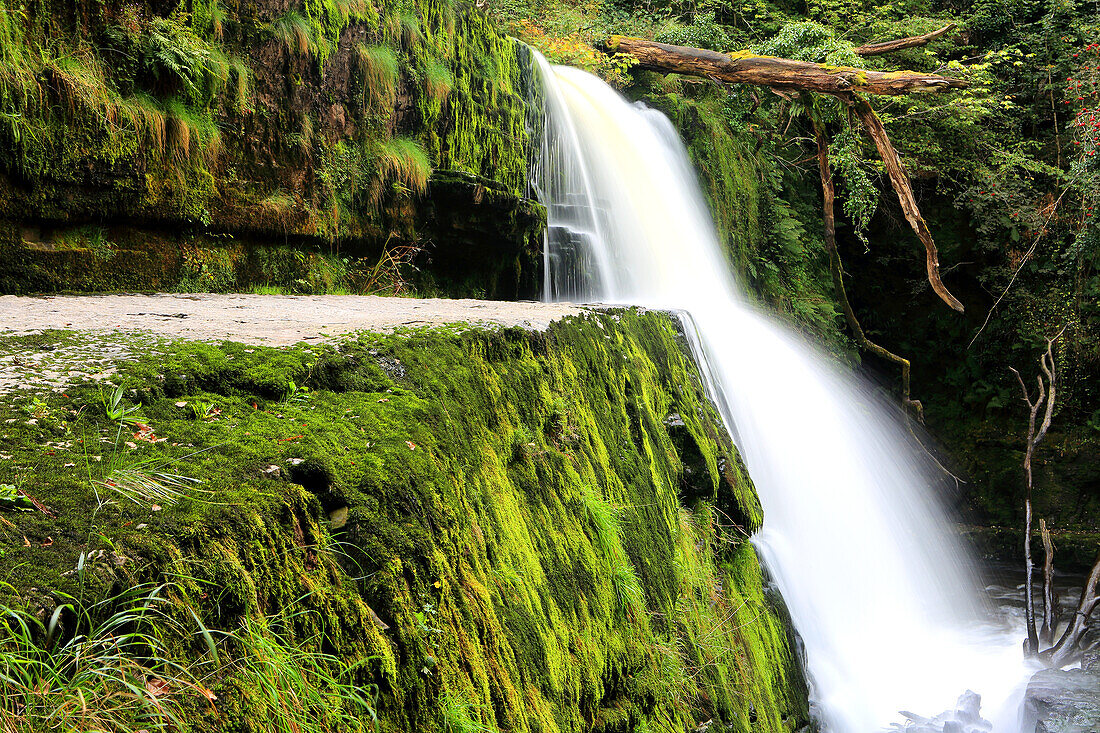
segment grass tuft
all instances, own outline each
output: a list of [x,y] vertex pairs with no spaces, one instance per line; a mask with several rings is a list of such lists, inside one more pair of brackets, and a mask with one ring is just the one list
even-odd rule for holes
[[424,88],[430,98],[440,103],[446,100],[454,86],[454,78],[449,68],[439,60],[431,59],[426,62],[424,73]]
[[360,44],[356,49],[355,59],[357,70],[363,81],[363,108],[373,108],[381,111],[392,107],[395,102],[399,68],[397,56],[391,48],[381,45],[371,46]]

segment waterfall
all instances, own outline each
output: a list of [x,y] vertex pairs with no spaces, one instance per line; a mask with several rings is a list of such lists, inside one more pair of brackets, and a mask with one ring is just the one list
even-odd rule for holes
[[974,714],[973,701],[955,703],[968,688],[982,695],[982,713],[1002,733],[1018,733],[1017,710],[1027,673],[1020,646],[1021,630],[993,624],[985,615],[972,562],[950,531],[951,523],[931,491],[925,463],[893,409],[879,401],[873,390],[793,332],[752,307],[738,291],[687,154],[673,126],[662,114],[627,101],[598,78],[576,69],[550,66],[536,54],[543,82],[545,118],[542,151],[535,169],[536,188],[548,208],[546,292],[551,299],[630,304],[679,310],[713,396],[755,482],[764,510],[764,527],[753,540],[786,601],[805,646],[807,669],[823,727],[838,733],[865,733],[907,725],[900,709],[938,720],[919,730],[957,730],[989,730]]

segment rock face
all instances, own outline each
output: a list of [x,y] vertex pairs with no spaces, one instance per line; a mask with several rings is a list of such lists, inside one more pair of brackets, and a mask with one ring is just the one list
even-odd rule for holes
[[1086,656],[1080,669],[1066,670],[1044,670],[1033,676],[1027,688],[1025,710],[1027,725],[1024,730],[1032,731],[1032,724],[1036,733],[1094,733],[1100,729],[1100,653],[1094,652]]
[[0,36],[9,47],[0,95],[6,113],[0,116],[0,293],[76,291],[231,291],[267,284],[300,293],[328,292],[335,288],[379,293],[394,285],[396,264],[421,291],[503,298],[533,297],[537,283],[543,208],[525,197],[529,140],[525,102],[529,73],[521,46],[501,34],[479,10],[440,0],[362,2],[326,0],[207,0],[180,6],[155,2],[45,2],[26,7],[0,0]]
[[[35,354],[53,354],[50,373],[64,373],[73,342],[117,357],[106,379],[122,388],[118,411],[138,407],[123,429],[108,414],[112,387],[74,377],[55,392],[26,370],[0,394],[0,482],[17,484],[43,505],[44,511],[3,511],[0,561],[5,601],[47,616],[65,592],[99,600],[143,582],[168,582],[180,633],[166,644],[180,664],[192,665],[203,655],[192,618],[215,631],[273,627],[305,650],[320,648],[346,664],[359,688],[372,691],[378,730],[595,731],[672,730],[791,731],[808,724],[806,694],[782,618],[766,594],[758,560],[745,537],[762,521],[755,490],[705,394],[674,319],[666,314],[626,310],[579,313],[535,328],[446,326],[360,334],[291,347],[165,338],[166,324],[157,337],[93,331],[0,335],[6,368],[19,369]],[[202,668],[221,716],[205,715],[206,699],[179,693],[190,730],[257,730],[265,709],[247,680],[248,652],[230,644],[218,666]],[[123,481],[117,469],[144,465],[189,479],[176,497],[152,499]],[[472,302],[450,314],[451,321],[473,320],[480,309]]]

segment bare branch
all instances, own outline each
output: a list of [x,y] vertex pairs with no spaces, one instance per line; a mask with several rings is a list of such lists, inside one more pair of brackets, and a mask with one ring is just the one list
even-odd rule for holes
[[879,55],[891,52],[925,45],[931,41],[948,33],[956,28],[957,24],[951,23],[943,27],[926,34],[898,39],[867,44],[853,49],[855,54],[862,56],[868,56]]
[[1100,554],[1098,554],[1082,592],[1081,598],[1073,618],[1055,647],[1051,649],[1048,664],[1053,667],[1060,667],[1074,660],[1080,652],[1078,645],[1081,638],[1088,627],[1091,615],[1100,603]]

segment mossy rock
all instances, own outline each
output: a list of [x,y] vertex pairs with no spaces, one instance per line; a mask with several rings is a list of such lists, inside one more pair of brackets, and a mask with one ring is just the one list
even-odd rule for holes
[[[376,684],[380,731],[441,730],[446,708],[454,704],[492,729],[514,731],[681,730],[713,720],[712,730],[795,731],[807,720],[806,695],[781,611],[769,599],[756,555],[745,537],[762,519],[754,490],[703,388],[674,317],[628,310],[591,314],[554,323],[546,332],[458,327],[380,335],[287,349],[146,339],[134,344],[109,380],[122,386],[125,406],[141,405],[124,433],[104,413],[100,386],[90,381],[35,395],[34,384],[0,395],[0,482],[16,484],[50,512],[3,512],[1,564],[11,601],[45,612],[62,591],[100,597],[143,580],[172,581],[177,608],[193,608],[211,628],[234,629],[243,617],[292,616],[294,633],[351,662],[366,660],[361,682]],[[111,487],[112,471],[139,463],[203,481],[175,502],[126,499]],[[249,696],[228,672],[210,681],[223,716],[190,721],[193,729],[249,730]],[[128,336],[55,333],[0,341],[5,353],[56,347],[59,354],[77,343],[124,352]],[[198,653],[193,636],[175,648],[184,664]],[[96,560],[74,575],[80,556]]]

